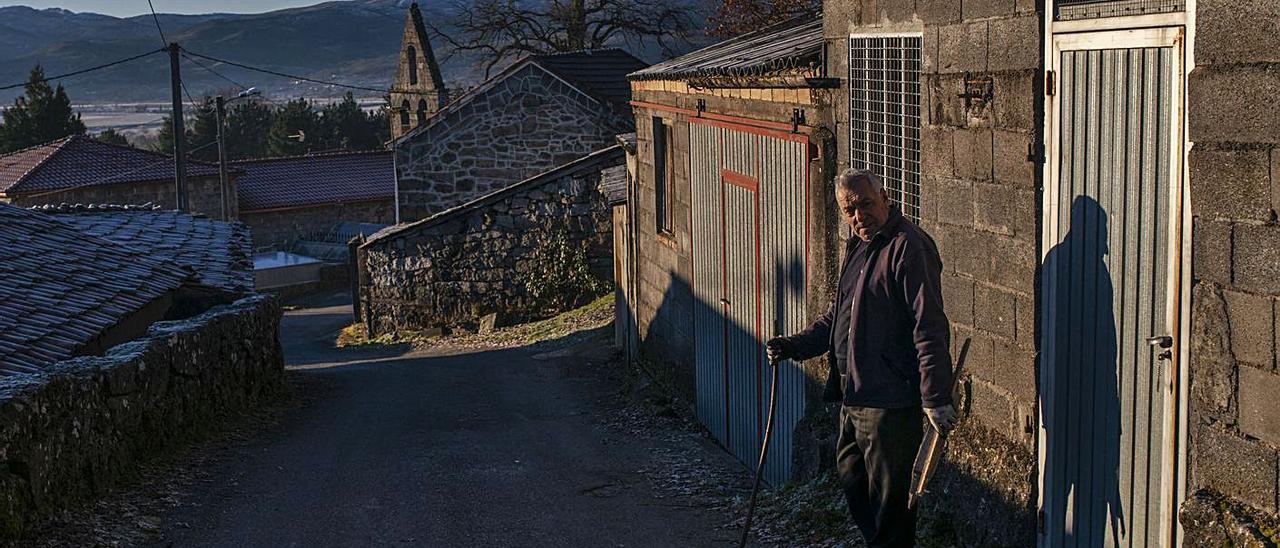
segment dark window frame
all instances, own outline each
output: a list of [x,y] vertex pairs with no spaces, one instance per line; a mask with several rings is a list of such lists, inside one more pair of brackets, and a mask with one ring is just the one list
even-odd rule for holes
[[658,235],[675,236],[675,204],[673,186],[675,179],[674,129],[672,124],[659,117],[652,117],[655,206],[655,228]]

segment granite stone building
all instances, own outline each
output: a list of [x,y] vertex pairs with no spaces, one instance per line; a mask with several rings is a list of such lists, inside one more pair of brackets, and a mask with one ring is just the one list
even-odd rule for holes
[[242,161],[232,164],[243,173],[237,181],[240,219],[251,231],[255,250],[288,250],[300,241],[327,241],[339,225],[346,223],[389,225],[395,222],[394,206],[395,192],[393,157],[391,151],[366,151],[312,154],[299,156]]
[[389,95],[389,102],[393,115],[389,117],[391,137],[397,139],[414,127],[422,124],[448,102],[448,94],[426,30],[420,8],[416,2],[410,5],[406,19],[395,83]]
[[[75,204],[157,204],[171,208],[177,206],[173,162],[170,156],[127,146],[108,144],[83,135],[75,135],[0,156],[0,201],[24,207],[64,203]],[[217,164],[189,160],[186,165],[189,211],[215,219],[237,219],[236,177],[241,173],[230,169],[228,187],[225,192],[221,189]]]
[[[1276,370],[1280,230],[1275,223],[1280,112],[1268,92],[1278,87],[1280,7],[1269,1],[827,1],[823,5],[819,59],[797,56],[719,75],[738,58],[707,59],[700,71],[663,75],[654,69],[633,74],[640,166],[631,197],[638,281],[627,300],[636,312],[641,356],[661,363],[687,392],[700,398],[698,323],[727,324],[745,332],[736,361],[749,361],[767,336],[792,328],[734,315],[741,298],[778,304],[762,267],[756,293],[748,280],[699,278],[743,256],[804,244],[809,257],[801,284],[809,315],[829,297],[840,234],[830,194],[830,175],[850,166],[876,170],[901,210],[935,237],[944,263],[943,293],[956,357],[964,340],[970,343],[960,389],[963,421],[949,443],[949,461],[925,506],[926,527],[963,545],[1262,545],[1277,523],[1280,376]],[[705,266],[698,242],[719,234],[750,234],[754,211],[766,212],[766,182],[740,177],[763,144],[696,145],[712,115],[773,122],[779,136],[802,136],[818,144],[815,186],[829,193],[808,192],[808,229],[780,242],[722,251]],[[793,473],[831,459],[821,427],[826,413],[807,400],[792,433]],[[751,407],[749,375],[714,394],[733,427],[733,400]],[[791,23],[755,36],[776,35],[744,58],[760,59],[770,48],[785,49]],[[707,206],[737,213],[719,223],[698,221]],[[781,113],[762,106],[781,97],[795,105]],[[698,197],[708,180],[728,198]],[[807,67],[806,79],[777,77]],[[809,387],[821,379],[807,366]]]
[[605,49],[525,57],[451,102],[393,141],[396,157],[398,222],[419,220],[500,189],[614,144],[615,135],[632,130],[626,74],[643,67],[644,63],[620,49]]

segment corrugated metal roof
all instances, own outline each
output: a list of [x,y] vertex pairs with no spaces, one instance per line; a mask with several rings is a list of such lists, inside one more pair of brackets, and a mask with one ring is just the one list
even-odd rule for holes
[[726,77],[761,76],[797,68],[808,68],[810,64],[820,62],[823,43],[821,18],[802,18],[779,24],[772,27],[731,39],[655,65],[628,75],[631,80],[679,80],[702,77]]
[[249,293],[255,289],[251,258],[252,244],[248,229],[243,224],[218,221],[173,210],[127,206],[72,206],[64,204],[59,206],[45,206],[32,208],[93,236],[148,252],[152,257],[192,268],[197,274],[202,285],[237,293]]
[[[150,182],[172,180],[175,171],[171,156],[127,146],[106,143],[81,135],[75,135],[0,156],[0,193],[11,195],[91,186],[138,182]],[[187,177],[218,176],[218,167],[214,164],[188,160]]]
[[86,344],[157,299],[177,289],[194,276],[191,270],[169,261],[153,258],[150,250],[126,246],[93,236],[36,211],[0,204],[0,376],[37,372],[49,365],[74,356]]
[[279,158],[243,161],[233,164],[245,172],[236,181],[240,211],[244,212],[385,199],[392,199],[395,194],[395,180],[393,151],[367,151],[308,155]]

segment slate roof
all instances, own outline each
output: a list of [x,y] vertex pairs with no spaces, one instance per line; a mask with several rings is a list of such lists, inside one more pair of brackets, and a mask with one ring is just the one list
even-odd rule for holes
[[178,288],[194,276],[189,269],[151,257],[148,251],[121,245],[83,233],[70,225],[38,212],[0,204],[0,376],[35,372],[48,365],[73,356],[81,347],[156,299]]
[[[127,146],[104,143],[83,135],[75,135],[0,156],[0,194],[10,196],[82,187],[125,183],[171,181],[174,175],[174,166],[170,156]],[[191,160],[187,162],[187,177],[218,176],[218,165]]]
[[799,18],[712,45],[629,74],[628,78],[634,80],[680,80],[704,77],[733,77],[758,76],[798,68],[806,68],[812,63],[820,63],[823,44],[821,18]]
[[647,63],[619,48],[602,49],[531,56],[530,60],[570,83],[584,92],[603,102],[625,107],[631,98],[631,89],[627,78],[628,74],[646,67]]
[[249,293],[254,291],[254,277],[252,269],[252,241],[248,228],[240,223],[229,223],[191,215],[183,212],[146,206],[72,206],[64,205],[33,208],[90,235],[147,252],[151,257],[189,267],[196,272],[201,285],[236,293]]
[[394,154],[391,150],[319,154],[234,162],[244,173],[236,179],[240,212],[302,207],[395,198]]

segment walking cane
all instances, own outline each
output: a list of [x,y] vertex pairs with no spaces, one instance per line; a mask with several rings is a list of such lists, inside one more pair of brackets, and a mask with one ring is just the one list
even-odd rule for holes
[[763,440],[747,514],[740,542],[738,548],[744,548],[749,538],[753,515],[757,504],[757,498],[761,484],[762,476],[770,442],[774,419],[779,373],[778,360],[769,360],[772,370],[768,414]]

